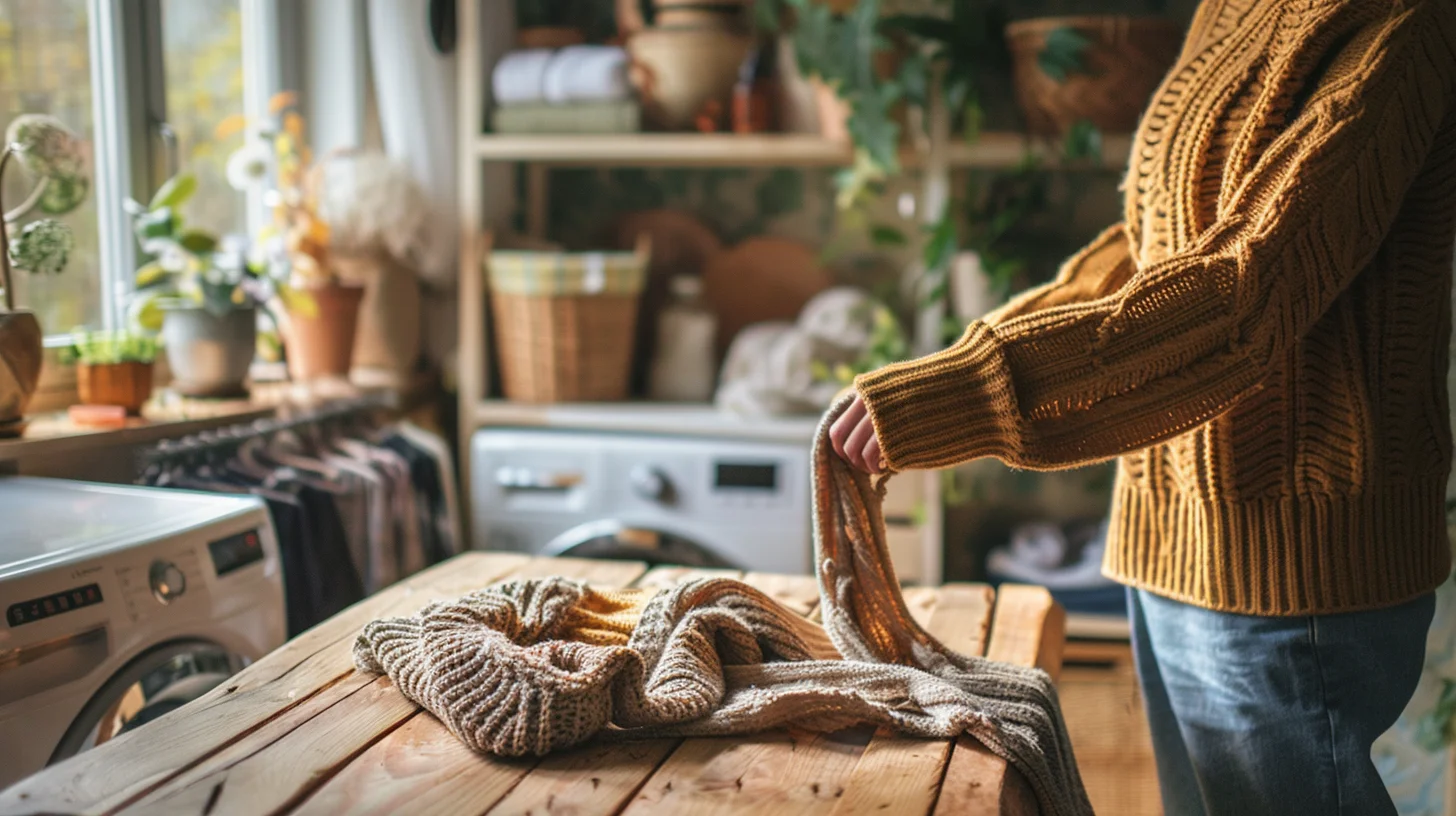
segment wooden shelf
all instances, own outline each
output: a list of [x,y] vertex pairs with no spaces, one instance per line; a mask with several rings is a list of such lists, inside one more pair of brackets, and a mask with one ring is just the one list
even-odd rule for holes
[[[849,147],[811,135],[795,134],[740,135],[736,134],[636,133],[616,135],[481,135],[476,142],[476,153],[481,160],[559,165],[713,167],[838,167],[847,165],[851,158]],[[1060,146],[1016,133],[985,133],[974,144],[958,141],[950,146],[948,160],[953,167],[1005,168],[1018,165],[1028,150],[1048,160],[1057,157]],[[1127,135],[1104,138],[1102,162],[1077,162],[1068,166],[1116,169],[1125,166],[1131,142]],[[906,150],[901,161],[913,166],[922,160],[918,151]]]
[[476,427],[543,427],[571,430],[607,432],[634,432],[721,439],[726,438],[768,442],[811,442],[817,427],[819,416],[787,417],[760,419],[742,418],[727,414],[710,405],[642,402],[556,404],[538,405],[497,400],[487,400],[478,404],[474,416]]
[[244,400],[199,403],[193,410],[150,413],[146,416],[128,419],[125,428],[102,428],[78,425],[71,421],[67,412],[62,411],[32,416],[28,427],[21,437],[0,440],[0,462],[41,457],[111,446],[146,444],[273,416],[277,406],[261,405]]

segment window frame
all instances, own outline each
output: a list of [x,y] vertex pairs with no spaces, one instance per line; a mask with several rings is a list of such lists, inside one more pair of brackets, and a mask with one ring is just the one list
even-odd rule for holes
[[[87,0],[95,162],[92,194],[96,197],[102,329],[125,327],[127,305],[139,256],[123,201],[128,197],[145,202],[172,172],[177,159],[175,141],[168,144],[161,0]],[[297,27],[286,25],[297,13],[286,0],[239,0],[243,23],[244,114],[252,119],[266,113],[269,99],[283,87],[297,61],[296,44],[279,33]],[[266,213],[261,197],[251,193],[247,213],[250,233],[263,224]],[[68,332],[46,335],[47,349],[66,347],[73,341]],[[55,372],[60,361],[48,358],[46,369]]]

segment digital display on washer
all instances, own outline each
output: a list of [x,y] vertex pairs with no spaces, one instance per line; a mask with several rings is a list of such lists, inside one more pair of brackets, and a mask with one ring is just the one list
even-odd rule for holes
[[716,464],[715,486],[720,489],[750,489],[771,491],[776,489],[778,466],[774,464],[752,463],[731,463],[721,462]]
[[88,585],[10,605],[7,610],[6,618],[9,625],[15,627],[34,622],[83,607],[102,603],[102,594],[98,585],[93,583]]
[[209,548],[216,572],[219,577],[262,560],[264,556],[259,534],[254,529],[230,537],[211,542]]

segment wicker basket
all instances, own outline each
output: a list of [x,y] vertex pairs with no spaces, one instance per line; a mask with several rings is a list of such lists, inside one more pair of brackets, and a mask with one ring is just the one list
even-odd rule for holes
[[488,253],[486,265],[504,392],[508,399],[521,402],[614,401],[627,398],[639,301],[650,256],[645,238],[632,253],[568,253],[500,250]]
[[[1177,23],[1166,19],[1119,16],[1076,16],[1024,20],[1007,25],[1006,36],[1013,58],[1016,93],[1030,132],[1039,136],[1060,136],[1079,121],[1087,121],[1104,133],[1127,133],[1133,131],[1153,92],[1178,57],[1183,31]],[[1081,58],[1085,70],[1067,77],[1065,82],[1057,82],[1043,71],[1037,61],[1051,31],[1069,27],[1090,41]]]

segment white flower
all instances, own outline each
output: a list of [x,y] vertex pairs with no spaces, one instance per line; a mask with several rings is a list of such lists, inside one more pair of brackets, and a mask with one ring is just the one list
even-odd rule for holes
[[273,154],[266,145],[260,142],[249,142],[234,152],[229,158],[226,172],[229,183],[235,190],[244,191],[261,188],[268,183],[273,167]]

